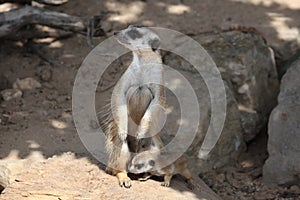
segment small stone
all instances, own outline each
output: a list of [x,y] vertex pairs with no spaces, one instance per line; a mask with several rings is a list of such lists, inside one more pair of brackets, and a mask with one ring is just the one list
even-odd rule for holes
[[21,90],[17,89],[7,89],[2,91],[1,90],[1,95],[4,100],[7,101],[11,100],[12,99],[21,97],[23,94]]
[[0,189],[3,188],[3,189],[7,187],[9,183],[10,172],[8,168],[7,170],[7,167],[3,165],[0,165]]
[[292,192],[299,193],[300,195],[300,188],[296,185],[294,185],[290,187],[290,189]]
[[39,76],[42,81],[46,81],[46,82],[50,81],[52,77],[52,73],[51,68],[47,67],[44,67],[40,69],[38,73]]
[[30,90],[38,88],[42,87],[41,86],[41,85],[38,81],[31,77],[26,77],[28,78],[21,79],[17,79],[13,85],[13,88],[17,88],[21,90]]
[[249,92],[249,85],[245,83],[246,84],[244,84],[240,87],[238,89],[238,93],[241,94],[247,94],[245,93]]
[[30,196],[29,193],[25,192],[23,192],[21,193],[22,197],[29,197]]

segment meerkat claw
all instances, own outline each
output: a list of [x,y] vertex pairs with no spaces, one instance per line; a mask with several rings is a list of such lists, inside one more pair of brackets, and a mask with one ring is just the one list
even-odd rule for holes
[[170,186],[170,183],[165,182],[161,184],[161,186],[168,187]]
[[131,181],[128,177],[128,180],[120,180],[120,181],[119,183],[121,187],[125,186],[123,187],[128,188],[129,188],[133,185],[131,185]]

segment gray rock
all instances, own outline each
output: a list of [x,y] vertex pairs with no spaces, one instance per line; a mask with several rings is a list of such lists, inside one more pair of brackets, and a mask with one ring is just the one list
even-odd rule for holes
[[280,48],[273,46],[272,48],[274,51],[276,61],[276,65],[279,79],[281,79],[286,72],[289,67],[291,66],[292,62],[294,62],[300,54],[299,46],[297,42],[295,41],[288,41],[284,43],[282,47],[281,45]]
[[[226,120],[220,137],[217,144],[214,148],[210,153],[208,158],[203,158],[199,155],[201,166],[204,166],[204,170],[212,168],[218,168],[230,163],[236,160],[237,156],[241,153],[241,151],[245,150],[245,144],[243,140],[242,129],[240,121],[240,114],[237,106],[237,102],[232,92],[225,82],[227,108],[226,109],[227,113],[226,114]],[[199,146],[202,144],[202,140],[201,142],[196,145]],[[207,132],[201,132],[204,134]],[[207,117],[209,118],[210,114]]]
[[0,192],[9,185],[10,177],[10,172],[8,168],[7,170],[7,167],[3,165],[0,165]]
[[[190,63],[171,53],[165,53],[163,57],[165,64],[176,69],[187,78],[196,92],[200,108],[201,118],[198,132],[193,143],[188,151],[188,155],[197,160],[199,164],[198,168],[204,171],[211,168],[220,167],[227,164],[236,159],[239,154],[245,148],[245,143],[253,139],[266,125],[267,117],[276,103],[276,97],[278,93],[278,82],[273,53],[260,36],[235,31],[218,34],[202,35],[192,37],[197,41],[205,48],[215,62],[222,76],[225,86],[227,98],[227,114],[222,134],[216,145],[207,158],[203,158],[198,154],[209,124],[211,115],[209,94],[205,83],[194,67]],[[173,124],[167,122],[166,125],[170,132],[174,133],[176,126],[168,127],[168,124]],[[173,101],[171,96],[167,96],[167,101]],[[191,56],[198,56],[197,54],[193,55],[193,50],[190,48]],[[172,122],[176,119],[171,117]],[[181,114],[175,112],[175,115]]]
[[268,116],[277,103],[276,98],[278,94],[279,85],[273,52],[263,40],[260,36],[255,34],[233,31],[215,35],[199,36],[193,38],[196,40],[205,48],[212,57],[222,74],[222,78],[227,82],[233,92],[238,104],[238,108],[241,112],[241,125],[243,130],[244,140],[247,142],[251,141],[266,125]]
[[246,110],[240,109],[240,113],[241,125],[243,132],[243,137],[245,142],[248,142],[254,139],[256,135],[260,132],[267,122],[267,118],[265,116],[264,118],[260,115],[255,112],[256,111],[250,110]]
[[[209,154],[208,157],[203,157],[199,156],[200,148],[206,134],[210,121],[211,114],[210,105],[210,96],[205,83],[200,74],[192,73],[186,71],[178,70],[178,72],[184,76],[189,82],[193,88],[197,96],[197,99],[199,103],[200,121],[198,129],[192,144],[187,151],[188,156],[198,158],[196,161],[200,164],[196,171],[206,171],[212,168],[217,168],[223,166],[232,161],[235,160],[236,156],[243,150],[245,146],[242,137],[239,112],[237,108],[237,103],[232,93],[226,83],[225,84],[227,107],[226,109],[228,112],[221,136],[216,145]],[[176,136],[179,124],[173,122],[178,122],[181,118],[180,105],[179,107],[178,98],[170,92],[167,92],[167,106],[171,106],[172,111],[168,116],[165,126],[161,135],[165,144],[167,144]],[[179,145],[188,143],[192,138],[186,137],[181,139],[181,141]],[[179,149],[177,145],[174,150],[175,152]],[[168,73],[167,69],[164,73]],[[191,130],[187,130],[189,133]]]
[[269,133],[268,147],[269,157],[266,162],[263,169],[263,180],[269,185],[291,185],[300,183],[300,125],[300,81],[299,77],[300,71],[300,57],[298,60],[294,62],[283,77],[281,84],[280,93],[278,99],[278,106],[273,110],[269,120],[269,126],[268,135]]
[[4,90],[3,90],[0,92],[2,97],[5,101],[8,101],[12,99],[21,97],[23,94],[21,90],[17,89],[6,89]]
[[13,88],[23,90],[21,91],[28,90],[32,90],[37,88],[41,88],[41,84],[38,81],[31,77],[29,77],[22,79],[18,79],[14,82],[13,87]]
[[52,78],[52,71],[51,66],[49,66],[43,65],[45,66],[41,66],[38,70],[38,75],[41,80],[47,82],[51,80]]

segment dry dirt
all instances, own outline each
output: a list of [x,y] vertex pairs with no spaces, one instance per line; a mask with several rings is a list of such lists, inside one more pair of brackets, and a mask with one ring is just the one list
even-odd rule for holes
[[[7,160],[13,160],[30,159],[39,161],[68,152],[72,152],[76,155],[70,158],[75,162],[79,159],[87,158],[86,163],[99,164],[85,149],[77,134],[72,121],[72,107],[71,102],[73,82],[78,68],[91,49],[87,44],[85,36],[73,35],[71,37],[39,39],[15,41],[1,40],[0,47],[0,90],[11,88],[13,83],[17,78],[34,77],[42,83],[42,88],[23,92],[23,97],[7,101],[0,101],[0,159]],[[204,32],[217,32],[228,28],[231,24],[255,28],[262,33],[270,45],[277,49],[283,58],[288,58],[300,45],[300,1],[296,0],[243,0],[210,0],[198,1],[194,0],[136,1],[85,0],[85,1],[74,0],[62,6],[56,7],[46,7],[52,10],[65,12],[69,14],[85,17],[106,13],[105,29],[109,37],[113,31],[121,29],[132,23],[170,28],[189,34],[198,34]],[[241,156],[240,162],[226,168],[200,175],[205,182],[218,194],[225,199],[297,199],[296,193],[287,188],[270,190],[261,183],[261,168],[264,160],[267,156],[266,149],[266,139],[263,135],[251,143],[247,152]],[[97,94],[101,100],[109,99],[109,93],[98,90]],[[112,80],[125,69],[116,69],[112,74]],[[106,38],[105,37],[94,39],[97,44]],[[101,86],[105,87],[110,85],[112,81],[107,81]],[[55,31],[41,27],[44,30]]]
[[17,176],[16,180],[1,194],[0,199],[24,199],[59,200],[71,200],[75,199],[77,200],[88,199],[92,200],[97,199],[128,199],[132,200],[137,199],[153,199],[170,200],[174,199],[193,200],[202,198],[209,199],[219,199],[211,190],[205,190],[205,184],[198,178],[194,180],[198,186],[192,191],[182,184],[183,180],[176,178],[173,179],[171,187],[162,187],[158,181],[150,180],[144,182],[140,181],[134,181],[131,189],[125,189],[118,186],[116,178],[108,175],[96,165],[90,163],[90,161],[86,158],[77,158],[71,153],[65,153],[59,156],[54,156],[44,161],[36,162],[32,164],[29,170]]

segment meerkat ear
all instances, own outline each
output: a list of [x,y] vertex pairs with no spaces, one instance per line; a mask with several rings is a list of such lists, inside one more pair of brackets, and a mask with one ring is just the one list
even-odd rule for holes
[[153,51],[155,51],[159,48],[160,44],[160,41],[158,39],[154,39],[149,41],[149,45],[150,45]]
[[155,165],[155,161],[153,160],[149,160],[149,165],[153,167]]

